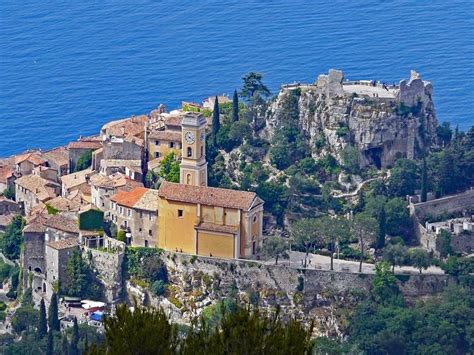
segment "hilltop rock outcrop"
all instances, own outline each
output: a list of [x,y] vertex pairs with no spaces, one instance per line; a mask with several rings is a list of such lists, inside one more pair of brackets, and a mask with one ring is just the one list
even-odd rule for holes
[[[349,146],[356,148],[359,153],[360,166],[372,165],[381,168],[390,167],[399,157],[415,158],[436,143],[436,129],[438,125],[432,99],[432,83],[421,80],[418,73],[413,71],[409,80],[403,80],[397,85],[390,85],[373,81],[344,81],[343,72],[331,69],[327,75],[320,75],[314,84],[306,85],[297,84],[283,86],[277,98],[270,106],[266,115],[266,126],[260,135],[270,140],[277,129],[284,129],[284,120],[291,116],[295,119],[310,141],[311,154],[315,157],[330,153],[334,155],[338,161],[342,162],[342,152]],[[287,112],[289,106],[284,104],[293,95],[298,96],[298,112]],[[316,143],[324,141],[322,147]]]

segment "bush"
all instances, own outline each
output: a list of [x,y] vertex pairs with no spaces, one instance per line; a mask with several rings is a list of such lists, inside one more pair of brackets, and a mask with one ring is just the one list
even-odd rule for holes
[[2,301],[0,301],[0,311],[4,311],[7,307],[7,305]]
[[33,329],[37,322],[38,317],[38,313],[31,305],[22,306],[18,308],[12,318],[12,327],[16,333],[20,333],[25,330],[29,329]]
[[162,280],[157,280],[152,283],[150,288],[153,293],[157,296],[162,296],[166,291],[167,287],[166,283]]
[[124,230],[120,230],[117,232],[117,236],[116,239],[120,241],[125,243],[126,241],[126,232]]

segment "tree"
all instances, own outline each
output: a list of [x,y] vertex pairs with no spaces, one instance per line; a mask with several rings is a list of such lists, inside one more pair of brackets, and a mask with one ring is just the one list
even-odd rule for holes
[[399,159],[395,164],[394,168],[391,170],[391,174],[389,179],[388,186],[389,193],[393,196],[400,197],[404,197],[408,195],[414,195],[415,190],[418,186],[418,169],[416,164],[413,160],[405,159]]
[[400,296],[400,292],[396,283],[396,278],[390,270],[390,265],[386,262],[382,261],[375,264],[375,273],[372,285],[371,293],[374,299],[377,303],[386,305],[395,303],[404,300],[398,296]]
[[442,258],[446,258],[447,257],[454,252],[453,251],[451,244],[451,234],[447,231],[443,229],[441,229],[441,230],[437,237],[436,242],[436,246]]
[[392,198],[387,201],[384,207],[384,209],[386,216],[386,231],[388,235],[395,236],[399,236],[401,235],[407,240],[411,234],[412,230],[412,225],[407,206],[407,202],[401,198]]
[[218,97],[216,96],[215,98],[213,111],[212,122],[212,133],[213,143],[216,144],[216,139],[220,129],[220,113],[219,108]]
[[175,152],[172,151],[166,155],[163,159],[160,164],[160,168],[158,174],[158,176],[165,180],[169,182],[179,183],[180,179],[180,166],[177,158]]
[[356,215],[352,223],[352,229],[353,235],[357,238],[359,246],[360,254],[359,272],[362,272],[362,265],[366,252],[370,246],[375,240],[377,233],[377,220],[369,215],[364,213],[359,213],[361,214]]
[[426,202],[427,200],[427,183],[428,185],[427,176],[427,172],[426,159],[427,158],[423,157],[422,169],[421,180],[421,200],[422,202]]
[[336,250],[336,243],[341,240],[346,239],[349,233],[349,228],[348,221],[344,218],[338,217],[334,218],[327,216],[322,217],[318,218],[315,227],[316,232],[322,239],[327,246],[330,252],[330,256],[331,260],[330,265],[330,269],[333,270],[333,264],[334,254]]
[[25,224],[25,221],[21,215],[16,215],[13,219],[11,223],[7,226],[5,232],[2,234],[0,234],[0,248],[3,253],[7,258],[12,259],[18,259],[20,254],[21,245],[23,242],[23,238],[22,231]]
[[48,312],[48,323],[50,331],[54,330],[55,331],[60,331],[60,322],[58,316],[58,304],[57,297],[56,293],[53,293],[50,302],[50,304]]
[[92,163],[92,156],[93,150],[90,149],[88,150],[81,154],[82,155],[78,158],[75,170],[76,172],[90,168]]
[[348,145],[342,152],[341,154],[343,162],[343,166],[347,172],[351,173],[352,174],[358,174],[360,170],[359,157],[359,153],[357,149],[355,147]]
[[15,200],[16,196],[15,195],[15,188],[13,186],[9,186],[6,190],[3,191],[3,196],[4,194],[5,198],[12,200]]
[[78,325],[76,316],[75,318],[74,316],[73,324],[73,328],[69,351],[69,355],[79,355],[79,351],[78,346],[80,338]]
[[60,286],[63,293],[70,296],[81,297],[85,297],[93,299],[99,299],[103,296],[100,287],[96,281],[95,281],[93,273],[90,267],[84,260],[80,250],[74,250],[68,260],[66,268],[66,281]]
[[443,122],[439,127],[438,125],[436,132],[438,137],[442,142],[445,146],[447,144],[451,141],[452,135],[452,131],[450,127],[450,123],[448,122]]
[[385,247],[384,250],[383,258],[392,265],[392,272],[394,272],[394,269],[396,265],[401,266],[405,261],[407,257],[407,251],[406,247],[400,244],[390,244]]
[[236,122],[237,121],[239,120],[239,106],[238,95],[237,90],[234,90],[233,98],[232,103],[232,121]]
[[317,223],[316,219],[306,218],[299,220],[292,224],[291,229],[291,234],[295,244],[304,250],[306,254],[305,261],[305,267],[306,265],[306,259],[308,256],[311,249],[317,245],[323,243],[322,236],[319,235],[317,229]]
[[382,207],[377,217],[378,223],[378,231],[377,246],[378,250],[383,248],[385,244],[386,228],[386,216],[385,209],[386,208]]
[[19,334],[25,330],[31,330],[35,328],[38,323],[38,312],[34,309],[32,305],[25,305],[27,306],[22,306],[16,310],[11,320],[12,327],[15,332]]
[[427,269],[431,264],[430,256],[426,250],[419,248],[414,248],[409,251],[409,257],[410,263],[414,266],[419,269],[420,274],[421,274],[423,269]]
[[258,96],[267,97],[271,94],[269,89],[262,82],[263,77],[262,73],[250,72],[243,76],[242,81],[243,79],[243,86],[241,91],[239,95],[247,100],[251,100],[254,96]]
[[47,324],[46,311],[45,304],[43,299],[41,299],[40,306],[39,316],[39,320],[37,328],[37,334],[40,339],[47,335]]
[[267,238],[263,246],[263,254],[267,257],[275,257],[275,265],[277,265],[279,257],[288,258],[288,244],[286,240],[281,237],[274,236]]
[[63,334],[62,338],[61,349],[61,354],[64,355],[68,355],[69,353],[69,345],[66,334]]
[[46,355],[53,355],[54,353],[54,344],[53,335],[53,331],[49,331],[47,334],[47,342],[46,351]]

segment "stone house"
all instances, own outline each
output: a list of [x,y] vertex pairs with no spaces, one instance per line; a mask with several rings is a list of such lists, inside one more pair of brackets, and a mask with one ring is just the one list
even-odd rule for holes
[[10,188],[14,188],[14,184],[15,178],[16,178],[14,169],[12,167],[5,165],[0,165],[0,193],[1,193]]
[[141,159],[137,160],[115,159],[102,159],[100,163],[100,174],[108,176],[119,172],[124,174],[128,171],[130,175],[130,171],[138,172],[138,175],[132,174],[132,176],[136,176],[141,180],[141,166],[142,162]]
[[68,172],[68,163],[69,157],[68,150],[64,147],[59,147],[42,153],[42,158],[46,160],[49,167],[57,171],[59,176],[66,175]]
[[[215,100],[215,96],[210,96],[203,101],[202,106],[206,109],[213,111],[214,109]],[[229,103],[233,102],[226,96],[222,95],[218,95],[217,97],[218,99],[218,103],[220,104]]]
[[158,159],[161,161],[163,158],[165,156],[171,152],[175,153],[176,157],[180,157],[181,153],[181,132],[162,130],[164,131],[155,131],[151,133],[148,138],[148,156],[149,160]]
[[[46,227],[40,222],[35,221],[24,228],[23,231],[24,245],[22,262],[24,270],[32,273],[33,277],[33,282],[32,287],[35,292],[46,292],[45,274],[46,270],[45,257],[45,237]],[[25,271],[25,278],[27,273]]]
[[44,223],[45,229],[45,235],[46,241],[57,241],[67,239],[79,239],[79,223],[76,217],[71,214],[69,215],[65,213],[59,213],[47,219]]
[[142,183],[131,179],[121,173],[116,173],[109,176],[101,174],[97,174],[91,177],[90,181],[91,189],[91,204],[106,212],[110,211],[110,197],[114,195],[119,191],[128,191],[135,187],[143,187]]
[[32,208],[46,202],[60,194],[61,187],[58,183],[46,179],[36,174],[29,175],[26,175],[19,178],[15,181],[15,188],[16,200],[22,207],[25,215],[29,215]]
[[61,196],[57,196],[47,202],[47,205],[55,210],[59,211],[60,212],[77,212],[81,209],[82,205],[79,203],[73,200],[68,199]]
[[67,265],[69,258],[75,250],[79,250],[79,243],[77,239],[67,239],[61,240],[47,242],[45,251],[46,269],[46,289],[42,289],[48,299],[52,296],[53,290],[66,281],[67,275]]
[[62,197],[66,197],[72,193],[73,191],[81,189],[83,186],[87,186],[89,182],[90,177],[95,174],[90,168],[84,170],[67,175],[61,176],[62,190]]
[[117,228],[127,232],[127,243],[136,246],[154,247],[158,245],[157,240],[157,230],[156,226],[158,211],[158,191],[141,187],[137,187],[129,191],[121,191],[110,198],[111,206],[109,219],[117,225]]
[[68,151],[68,172],[71,173],[75,171],[77,163],[80,157],[85,153],[89,151],[95,151],[103,146],[98,138],[82,138],[78,141],[70,142],[67,147]]
[[263,243],[263,201],[253,192],[240,191],[217,188],[163,182],[158,191],[159,198],[158,237],[160,248],[172,251],[176,250],[199,255],[227,258],[252,258],[256,256]]
[[0,232],[4,232],[13,219],[16,214],[21,214],[21,209],[19,205],[14,201],[8,199],[0,194]]
[[28,152],[30,153],[25,153],[15,157],[15,169],[18,174],[23,175],[28,175],[32,173],[34,168],[41,166],[47,166],[47,161],[41,157],[40,153],[34,152]]

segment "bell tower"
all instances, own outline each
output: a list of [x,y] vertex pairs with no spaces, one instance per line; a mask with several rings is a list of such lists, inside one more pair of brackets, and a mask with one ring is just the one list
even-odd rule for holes
[[184,116],[182,122],[182,158],[180,166],[180,183],[183,184],[201,186],[207,186],[207,164],[205,154],[206,149],[205,144],[206,133],[205,131],[207,122],[204,116],[198,113],[187,112]]

